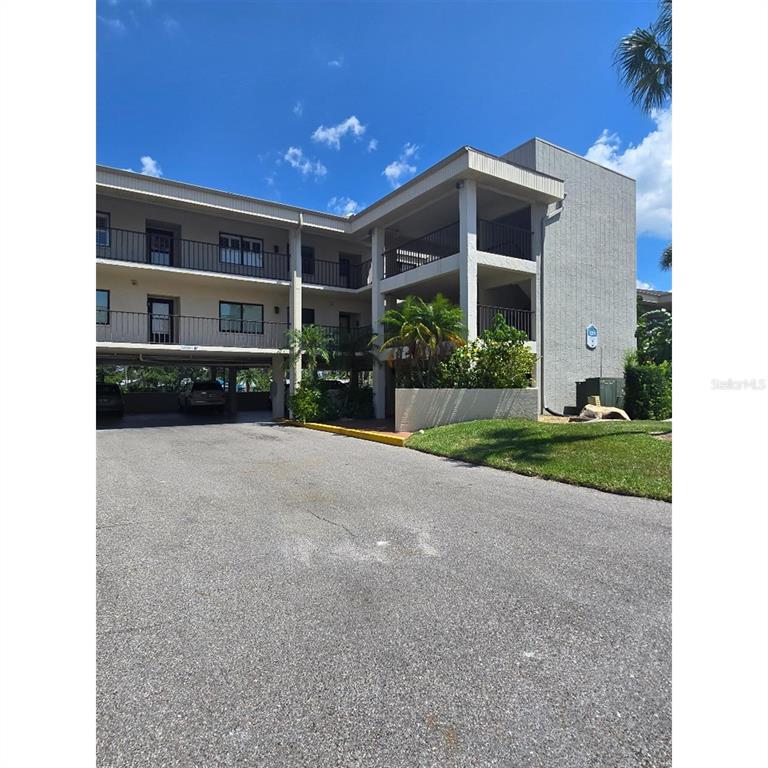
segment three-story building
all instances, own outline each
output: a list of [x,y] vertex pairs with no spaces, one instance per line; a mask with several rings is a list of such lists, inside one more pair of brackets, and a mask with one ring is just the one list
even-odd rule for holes
[[[274,380],[296,386],[302,376],[299,364],[289,364],[286,331],[310,323],[326,327],[329,334],[379,333],[383,310],[409,294],[431,299],[439,291],[460,305],[472,340],[499,314],[528,335],[539,358],[536,375],[541,406],[559,410],[575,406],[576,381],[595,376],[621,376],[624,354],[634,346],[635,310],[635,181],[539,139],[533,139],[500,158],[465,146],[359,213],[345,217],[101,166],[97,167],[97,359],[98,363],[203,365],[229,368],[231,380],[237,368],[270,366]],[[394,393],[388,367],[377,359],[373,364],[374,402],[378,418],[390,411]],[[273,413],[283,415],[282,386],[273,387]],[[600,329],[597,348],[584,343],[587,325]]]

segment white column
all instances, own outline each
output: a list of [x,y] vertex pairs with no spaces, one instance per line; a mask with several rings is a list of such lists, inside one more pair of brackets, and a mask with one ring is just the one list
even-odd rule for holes
[[274,355],[272,358],[272,384],[270,393],[272,402],[272,413],[273,419],[283,419],[285,411],[285,379],[284,360],[282,355]]
[[230,366],[227,370],[228,403],[229,414],[233,414],[237,413],[237,377],[238,369],[234,367]]
[[543,414],[544,401],[543,380],[544,374],[542,321],[543,320],[539,298],[542,287],[543,269],[542,257],[543,253],[542,230],[542,223],[547,213],[547,204],[531,204],[532,238],[532,256],[536,264],[536,276],[530,282],[530,293],[531,309],[534,313],[532,328],[532,338],[536,343],[536,356],[535,379],[538,390],[538,404],[539,412]]
[[[301,330],[302,324],[302,258],[301,251],[302,239],[301,226],[290,231],[289,236],[290,264],[290,290],[289,299],[290,327],[294,330]],[[301,359],[291,361],[290,372],[290,394],[294,393],[301,379]]]
[[[383,341],[382,334],[382,326],[380,319],[385,309],[384,294],[382,294],[380,285],[383,271],[383,253],[385,249],[385,230],[381,228],[374,228],[371,233],[371,315],[373,330],[376,335],[376,342],[379,346]],[[375,355],[373,365],[373,393],[375,417],[379,419],[385,418],[386,388],[386,372],[384,366],[378,355]]]
[[477,191],[475,179],[465,179],[461,184],[459,191],[459,212],[460,244],[459,270],[460,292],[460,304],[468,330],[468,340],[474,340],[477,336],[477,221],[476,197]]

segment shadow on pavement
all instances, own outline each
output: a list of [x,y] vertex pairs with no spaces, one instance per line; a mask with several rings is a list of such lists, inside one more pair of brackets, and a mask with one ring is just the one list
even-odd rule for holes
[[271,412],[265,411],[243,411],[233,415],[228,413],[204,412],[186,414],[178,412],[127,414],[122,417],[103,415],[97,415],[96,422],[96,430],[109,430],[202,425],[213,425],[242,423],[253,424],[267,424],[277,426],[273,421]]

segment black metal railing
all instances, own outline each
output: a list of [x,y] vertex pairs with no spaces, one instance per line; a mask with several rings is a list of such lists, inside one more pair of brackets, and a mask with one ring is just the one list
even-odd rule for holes
[[424,235],[383,253],[384,277],[389,277],[450,256],[459,252],[459,223],[455,222],[447,226]]
[[266,252],[259,253],[225,247],[219,244],[169,237],[159,244],[153,234],[112,228],[107,230],[97,230],[97,258],[148,264],[186,269],[283,280],[289,280],[289,257],[285,254]]
[[330,351],[334,351],[343,348],[349,348],[353,343],[362,353],[368,342],[372,342],[373,336],[373,330],[371,326],[364,326],[353,328],[345,328],[338,326],[319,326],[324,332],[329,342]]
[[271,349],[287,349],[286,333],[289,326],[283,323],[264,322],[205,317],[119,311],[115,310],[101,310],[97,312],[96,334],[98,342],[145,343],[185,346],[229,347]]
[[[290,259],[287,254],[268,252],[258,252],[223,246],[218,244],[121,229],[97,229],[96,258],[194,270],[289,281],[290,277]],[[370,283],[370,260],[357,265],[346,261],[331,262],[313,259],[303,265],[303,281],[312,284],[346,288],[360,288]]]
[[302,263],[302,281],[311,284],[354,289],[363,287],[370,282],[370,260],[360,264],[353,264],[346,261],[326,261],[313,258],[309,260],[305,259]]
[[526,333],[530,340],[532,337],[534,318],[534,313],[529,310],[510,308],[482,305],[477,305],[477,331],[478,335],[492,326],[497,315],[501,314],[508,325]]
[[522,229],[499,223],[478,219],[477,242],[478,250],[490,253],[529,260],[532,258],[532,233],[528,230]]

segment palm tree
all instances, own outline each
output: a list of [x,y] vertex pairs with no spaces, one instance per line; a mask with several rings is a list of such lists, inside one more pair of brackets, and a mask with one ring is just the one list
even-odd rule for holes
[[301,360],[302,356],[306,356],[306,368],[312,379],[316,379],[318,361],[321,360],[327,364],[331,360],[329,351],[330,341],[328,334],[322,327],[315,325],[307,325],[299,329],[292,329],[287,332],[288,343],[291,351],[290,356],[292,361]]
[[661,257],[660,261],[660,265],[663,270],[670,270],[672,266],[672,244],[670,243],[664,250]]
[[424,387],[431,383],[441,357],[455,346],[463,345],[466,341],[466,329],[461,309],[453,304],[440,293],[430,302],[425,302],[421,297],[407,296],[398,307],[385,311],[380,320],[388,331],[380,349],[395,348],[401,360],[403,356],[403,350],[407,350],[409,363],[420,386]]
[[255,368],[239,369],[237,376],[238,383],[245,386],[246,392],[254,391],[269,391],[270,374],[265,369]]
[[672,95],[672,0],[659,0],[658,20],[646,29],[637,29],[620,40],[614,55],[614,62],[619,71],[621,81],[630,91],[632,102],[647,112],[662,107]]

